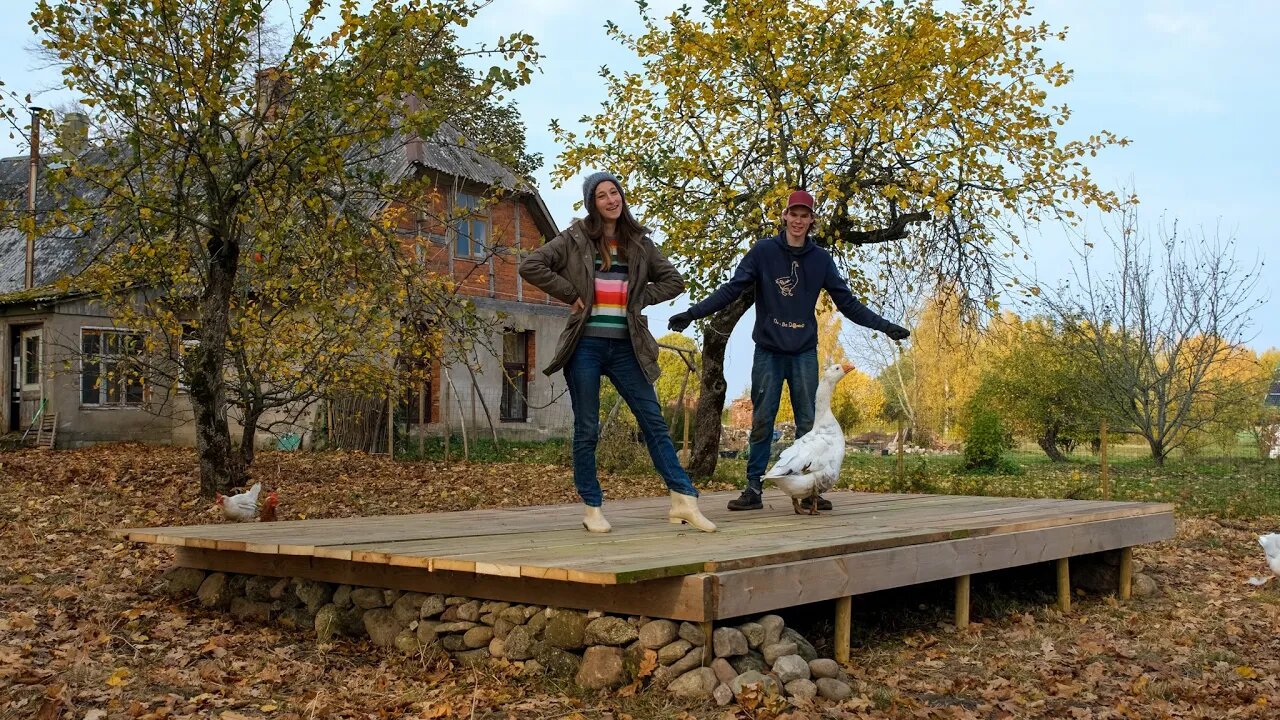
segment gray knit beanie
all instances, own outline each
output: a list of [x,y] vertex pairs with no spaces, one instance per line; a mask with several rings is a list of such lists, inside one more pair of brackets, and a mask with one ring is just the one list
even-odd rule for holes
[[623,190],[621,182],[612,174],[606,171],[599,171],[587,176],[583,183],[584,210],[589,212],[592,205],[592,201],[598,184],[604,181],[610,181],[614,183],[623,199],[625,204],[625,194]]

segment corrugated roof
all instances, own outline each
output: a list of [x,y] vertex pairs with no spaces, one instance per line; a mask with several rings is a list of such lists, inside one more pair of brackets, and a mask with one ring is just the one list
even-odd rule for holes
[[[6,205],[15,209],[19,215],[0,218],[0,294],[24,290],[27,234],[16,223],[26,211],[29,170],[29,155],[0,159],[0,197]],[[83,234],[63,228],[52,233],[36,238],[35,249],[36,261],[34,279],[36,287],[50,284],[63,277],[77,273],[84,265],[81,253]],[[44,214],[54,209],[55,199],[49,191],[41,192],[38,184],[36,214]],[[80,191],[86,195],[93,191],[86,187]]]

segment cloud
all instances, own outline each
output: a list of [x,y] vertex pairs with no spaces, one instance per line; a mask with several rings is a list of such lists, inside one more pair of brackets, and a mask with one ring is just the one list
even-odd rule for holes
[[1198,13],[1182,10],[1150,11],[1143,16],[1143,21],[1146,26],[1157,33],[1175,37],[1185,47],[1189,45],[1202,48],[1220,46],[1222,41],[1221,35],[1212,27],[1214,16],[1210,14]]

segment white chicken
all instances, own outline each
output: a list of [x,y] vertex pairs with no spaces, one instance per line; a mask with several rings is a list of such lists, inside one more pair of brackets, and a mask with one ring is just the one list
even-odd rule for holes
[[260,504],[261,483],[255,483],[245,492],[231,496],[217,495],[214,504],[219,507],[226,518],[241,522],[248,522],[260,518],[264,520],[274,520],[276,506],[278,502],[276,491],[270,491]]
[[[1258,542],[1262,547],[1266,556],[1268,565],[1275,577],[1280,575],[1280,533],[1270,533],[1258,536]],[[1271,580],[1271,576],[1259,578],[1255,577],[1249,578],[1248,583],[1260,586]]]
[[831,402],[835,386],[852,369],[852,365],[832,364],[824,370],[816,393],[815,420],[812,429],[781,453],[778,461],[764,476],[764,480],[770,480],[792,498],[794,511],[798,514],[804,513],[799,502],[805,498],[811,498],[808,514],[817,514],[817,497],[832,488],[839,476],[845,453],[845,441],[843,432],[831,409]]

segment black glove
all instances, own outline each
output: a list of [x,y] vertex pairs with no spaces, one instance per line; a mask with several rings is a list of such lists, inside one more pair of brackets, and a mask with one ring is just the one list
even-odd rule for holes
[[901,341],[906,339],[910,336],[910,332],[905,328],[890,322],[883,331],[889,338],[895,341]]
[[687,310],[672,316],[669,320],[668,327],[671,332],[682,332],[694,321]]

